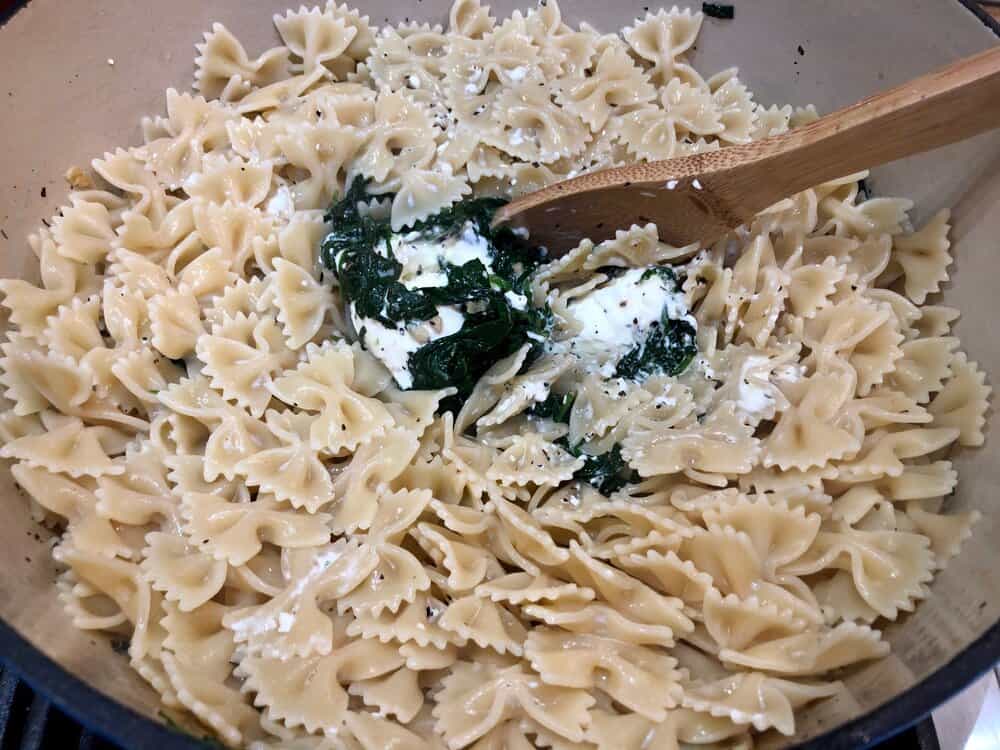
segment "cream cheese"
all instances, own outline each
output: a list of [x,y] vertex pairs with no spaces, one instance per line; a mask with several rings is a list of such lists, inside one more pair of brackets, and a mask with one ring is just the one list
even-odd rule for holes
[[464,316],[457,306],[437,306],[438,315],[430,320],[388,327],[376,319],[358,317],[355,304],[351,302],[350,313],[354,328],[362,338],[365,348],[387,367],[400,387],[405,390],[413,387],[413,378],[409,368],[409,356],[432,341],[458,332],[464,323]]
[[579,327],[579,332],[569,341],[569,350],[580,358],[587,370],[605,372],[610,375],[619,359],[645,339],[654,323],[658,324],[665,309],[669,318],[686,321],[696,328],[696,320],[689,314],[684,295],[669,280],[658,274],[647,274],[648,268],[629,269],[569,305],[568,310]]

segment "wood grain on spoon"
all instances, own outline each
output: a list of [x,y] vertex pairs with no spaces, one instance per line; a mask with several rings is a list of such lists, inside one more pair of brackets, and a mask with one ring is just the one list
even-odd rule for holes
[[613,236],[616,229],[652,221],[658,225],[661,239],[679,246],[695,242],[709,243],[776,202],[806,188],[874,166],[949,144],[1000,126],[1000,47],[994,47],[788,132],[750,143],[666,161],[642,163],[585,174],[520,197],[498,211],[495,221],[529,229],[532,240],[558,256],[575,246],[582,238],[603,239]]

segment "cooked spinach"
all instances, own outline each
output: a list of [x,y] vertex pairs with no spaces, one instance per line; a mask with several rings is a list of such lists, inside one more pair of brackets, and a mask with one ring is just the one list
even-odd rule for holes
[[532,406],[527,412],[532,416],[550,419],[556,422],[568,423],[571,410],[576,398],[576,393],[556,394],[551,392],[545,400]]
[[[485,310],[468,314],[461,330],[451,335],[432,341],[410,355],[409,368],[416,389],[437,389],[454,385],[462,396],[468,396],[477,381],[492,364],[513,353],[529,340],[528,332],[545,339],[553,321],[549,308],[521,310],[514,308],[500,295],[493,295],[488,299]],[[531,362],[541,354],[541,342],[534,339],[526,361]]]
[[615,373],[616,378],[643,379],[655,374],[675,376],[683,372],[691,362],[697,352],[694,327],[685,320],[671,320],[664,311],[658,324],[654,323],[645,340],[636,345],[619,360]]
[[637,474],[628,465],[622,456],[620,444],[616,444],[604,454],[590,455],[569,447],[570,452],[574,455],[585,457],[585,464],[573,474],[574,479],[589,483],[603,495],[609,495],[628,484],[637,481]]
[[367,199],[366,182],[363,177],[356,177],[339,201],[333,204],[324,217],[325,221],[332,224],[332,231],[324,239],[321,246],[321,258],[325,266],[337,273],[338,257],[342,252],[355,252],[371,250],[381,242],[389,242],[392,232],[388,221],[376,219],[361,213],[358,205]]
[[439,240],[460,232],[466,223],[471,222],[479,236],[489,237],[492,233],[491,225],[495,212],[508,202],[500,198],[477,198],[456,203],[436,214],[414,224],[412,230],[420,233],[424,240]]
[[[410,290],[399,281],[403,266],[391,255],[394,235],[388,220],[363,215],[359,207],[366,197],[365,180],[358,178],[324,216],[334,227],[322,243],[321,258],[337,277],[346,300],[354,304],[357,315],[391,326],[435,318],[439,306],[477,304],[475,311],[467,307],[463,327],[452,335],[436,339],[410,355],[408,364],[416,389],[457,388],[461,397],[469,395],[475,382],[493,363],[519,349],[529,338],[532,342],[528,362],[537,357],[553,323],[549,307],[518,309],[504,296],[508,291],[527,296],[529,275],[544,260],[544,251],[530,246],[508,229],[492,229],[492,216],[505,200],[484,198],[461,202],[415,224],[411,230],[420,241],[442,241],[470,230],[486,241],[493,266],[492,272],[477,258],[460,266],[443,262],[447,285]],[[383,243],[385,256],[377,251]]]
[[734,6],[729,4],[725,4],[710,2],[702,2],[702,10],[705,15],[711,17],[724,20],[730,20],[734,18]]
[[657,276],[669,282],[671,287],[675,289],[679,288],[680,284],[676,273],[672,268],[665,266],[654,266],[647,269],[640,277],[640,283],[652,277]]

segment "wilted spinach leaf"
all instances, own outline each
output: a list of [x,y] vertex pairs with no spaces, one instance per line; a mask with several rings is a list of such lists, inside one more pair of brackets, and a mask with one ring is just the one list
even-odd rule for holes
[[[364,179],[358,178],[325,215],[333,229],[322,243],[321,259],[336,275],[346,300],[354,305],[358,317],[375,319],[387,326],[428,320],[438,315],[438,307],[478,302],[479,310],[466,309],[463,327],[456,333],[434,340],[412,354],[408,363],[416,389],[433,389],[455,386],[464,399],[478,379],[492,364],[520,348],[533,335],[528,363],[538,356],[553,322],[549,307],[518,309],[504,294],[509,291],[526,296],[529,275],[544,258],[544,252],[532,247],[509,230],[491,228],[494,211],[505,203],[502,199],[484,198],[460,202],[415,224],[411,229],[421,241],[444,242],[469,230],[486,240],[492,263],[492,272],[477,258],[462,265],[442,264],[448,280],[446,286],[409,289],[399,281],[403,266],[392,256],[392,242],[401,240],[392,231],[388,221],[362,215],[357,206],[367,198]],[[376,250],[383,242],[388,258]]]
[[570,448],[570,452],[578,456],[583,455],[586,463],[578,470],[573,475],[575,479],[589,483],[604,495],[609,495],[627,484],[637,481],[637,475],[628,465],[622,456],[620,444],[616,444],[610,449],[601,455],[591,455],[576,451]]
[[575,393],[556,394],[551,392],[545,400],[532,406],[528,411],[531,416],[550,419],[556,422],[568,423],[571,410],[576,397]]
[[671,320],[664,311],[658,324],[650,330],[645,339],[630,350],[619,361],[615,373],[616,377],[642,380],[654,374],[678,375],[686,369],[697,352],[694,327],[685,320]]

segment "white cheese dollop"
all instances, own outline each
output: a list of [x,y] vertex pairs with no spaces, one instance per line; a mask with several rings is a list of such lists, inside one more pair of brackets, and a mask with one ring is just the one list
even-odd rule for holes
[[689,313],[683,293],[664,277],[654,273],[643,279],[648,269],[631,269],[612,279],[569,305],[568,311],[580,326],[580,331],[569,343],[569,350],[578,356],[589,371],[600,371],[610,375],[619,359],[646,338],[654,322],[658,322],[665,308],[669,318],[685,320],[696,328],[696,321]]
[[[459,235],[440,241],[423,240],[417,232],[393,236],[390,242],[392,255],[402,266],[399,282],[409,289],[440,287],[447,285],[447,277],[444,270],[444,263],[460,266],[474,259],[482,262],[488,272],[492,272],[492,262],[487,241],[475,231],[471,224],[466,224]],[[375,250],[387,258],[387,249],[384,241]]]
[[413,385],[413,378],[409,368],[409,356],[431,341],[459,332],[464,322],[464,316],[457,306],[437,306],[438,316],[426,321],[393,327],[386,326],[378,320],[360,317],[357,313],[355,303],[350,304],[350,315],[355,329],[362,338],[365,348],[385,365],[401,389],[410,389]]

